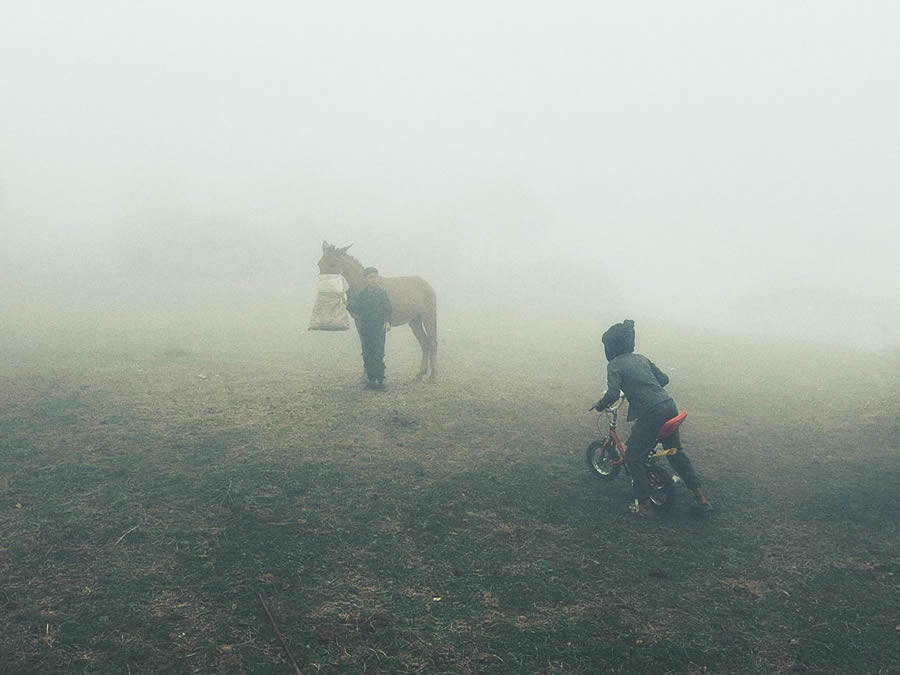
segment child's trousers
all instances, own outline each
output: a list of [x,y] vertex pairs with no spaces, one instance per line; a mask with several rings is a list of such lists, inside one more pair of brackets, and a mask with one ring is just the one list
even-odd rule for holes
[[[658,430],[668,420],[678,415],[678,411],[674,401],[670,399],[643,412],[634,424],[626,444],[625,462],[633,479],[635,496],[639,501],[649,498],[649,490],[647,474],[644,464],[646,457],[656,447]],[[700,483],[691,462],[682,449],[678,430],[663,440],[664,449],[677,448],[678,452],[667,457],[671,465],[689,489],[700,488]]]

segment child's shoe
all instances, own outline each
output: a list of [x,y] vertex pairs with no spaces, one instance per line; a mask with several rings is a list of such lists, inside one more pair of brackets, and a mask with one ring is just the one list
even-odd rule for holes
[[629,510],[640,517],[649,519],[655,517],[655,508],[650,499],[646,499],[642,500],[635,500],[635,502],[629,506]]
[[712,505],[703,493],[700,488],[694,488],[692,491],[696,500],[694,506],[695,509],[699,511],[707,512],[712,510]]

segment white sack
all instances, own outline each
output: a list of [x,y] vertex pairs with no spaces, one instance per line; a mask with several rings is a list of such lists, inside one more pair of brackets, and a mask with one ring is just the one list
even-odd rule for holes
[[317,284],[317,291],[320,293],[329,293],[344,294],[347,289],[347,282],[341,274],[319,274]]
[[319,274],[317,288],[318,292],[309,325],[309,330],[325,330],[336,331],[349,329],[350,317],[346,309],[346,291],[349,286],[341,274]]

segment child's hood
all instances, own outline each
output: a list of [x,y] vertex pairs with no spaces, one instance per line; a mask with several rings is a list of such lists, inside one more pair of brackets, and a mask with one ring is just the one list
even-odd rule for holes
[[634,351],[635,338],[634,321],[625,319],[622,323],[612,325],[602,336],[602,340],[607,360],[611,361],[618,356]]

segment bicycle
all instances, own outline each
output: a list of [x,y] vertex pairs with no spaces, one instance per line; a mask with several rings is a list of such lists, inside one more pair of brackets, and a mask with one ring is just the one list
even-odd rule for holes
[[[603,417],[598,414],[597,421],[598,430],[605,436],[589,444],[586,451],[586,457],[588,465],[594,475],[605,480],[613,480],[624,466],[626,474],[631,475],[625,462],[625,446],[617,432],[618,410],[626,398],[621,395],[617,402],[601,411],[608,419],[608,429],[605,433],[601,425]],[[674,505],[676,482],[682,482],[679,477],[657,463],[659,459],[676,454],[679,449],[658,447],[646,457],[645,462],[649,485],[650,499],[656,508],[666,512]],[[686,411],[663,423],[657,435],[658,445],[678,428],[687,416]],[[590,411],[597,410],[593,406]]]

